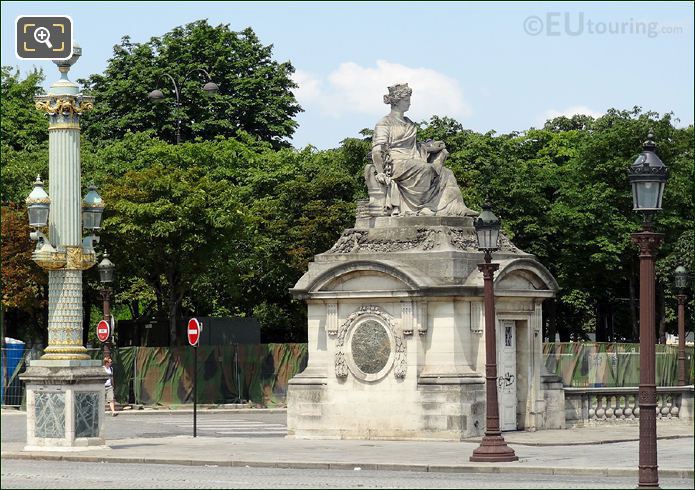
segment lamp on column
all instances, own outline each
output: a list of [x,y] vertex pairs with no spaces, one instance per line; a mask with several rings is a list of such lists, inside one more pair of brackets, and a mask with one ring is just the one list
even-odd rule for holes
[[497,372],[495,318],[495,313],[493,283],[494,272],[499,269],[499,264],[492,264],[492,252],[498,250],[498,241],[501,224],[499,219],[494,215],[489,204],[485,204],[480,215],[474,222],[478,245],[478,249],[484,253],[484,263],[478,265],[479,270],[483,273],[484,287],[486,372],[486,427],[485,434],[479,447],[475,449],[469,461],[478,462],[509,462],[519,460],[513,449],[508,446],[501,433],[499,421],[499,412],[497,386]]
[[34,188],[27,198],[26,201],[30,226],[37,228],[47,227],[50,208],[50,200],[49,196],[45,191],[40,175],[37,175],[36,180],[34,183]]
[[[111,325],[110,300],[111,292],[110,285],[113,281],[114,271],[115,267],[108,257],[108,254],[105,250],[102,261],[98,264],[98,268],[100,279],[102,286],[101,292],[103,301],[103,319]],[[110,338],[104,343],[104,357],[110,356],[111,352],[110,351],[111,343]],[[114,335],[112,331],[110,335]]]
[[653,225],[652,220],[653,214],[661,210],[663,194],[667,177],[667,169],[655,152],[656,146],[651,131],[644,142],[642,151],[629,170],[629,178],[632,189],[634,210],[643,214],[642,232],[632,234],[632,240],[640,248],[640,296],[639,301],[640,349],[639,420],[639,487],[658,488],[657,442],[656,435],[656,415],[657,397],[655,379],[655,274],[654,269],[655,257],[664,235],[652,231]]
[[677,296],[678,310],[678,385],[683,386],[687,384],[686,375],[685,337],[685,306],[687,298],[685,291],[688,285],[688,271],[680,264],[676,269],[674,275],[674,284],[678,292]]
[[[184,85],[191,75],[198,74],[202,74],[207,78],[208,82],[203,85],[201,89],[205,95],[212,96],[219,91],[219,86],[213,82],[209,72],[202,68],[194,68],[187,73],[184,77],[177,82],[172,75],[165,73],[161,76],[168,78],[172,84],[174,91],[174,109],[176,120],[176,144],[181,144],[181,91]],[[151,91],[148,95],[148,99],[157,104],[163,103],[166,99],[164,93],[157,88]]]

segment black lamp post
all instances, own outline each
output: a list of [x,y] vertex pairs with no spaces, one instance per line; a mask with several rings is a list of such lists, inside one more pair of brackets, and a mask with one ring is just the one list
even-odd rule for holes
[[[115,266],[108,258],[108,254],[105,250],[102,261],[98,264],[98,268],[100,279],[102,286],[101,293],[103,301],[103,319],[111,325],[110,300],[111,292],[110,285],[113,281],[113,278]],[[111,337],[105,343],[104,344],[104,358],[111,355],[110,349]],[[114,335],[111,331],[111,336]]]
[[[174,78],[167,73],[163,74],[162,76],[168,77],[173,85],[175,97],[175,102],[174,102],[177,120],[176,133],[176,145],[181,142],[180,128],[181,124],[181,118],[180,89],[187,80],[190,75],[197,72],[202,73],[207,77],[208,81],[202,88],[203,92],[209,95],[213,95],[219,91],[219,87],[216,83],[212,82],[210,74],[205,70],[201,68],[197,68],[188,72],[178,84]],[[148,94],[149,99],[156,103],[162,103],[165,99],[164,95],[159,89],[155,89]]]
[[686,368],[685,345],[685,306],[687,297],[685,293],[688,283],[688,274],[686,269],[681,265],[675,269],[675,287],[678,291],[677,297],[678,307],[678,336],[679,340],[678,345],[678,385],[682,386],[686,385]]
[[513,449],[508,446],[501,433],[499,421],[499,412],[497,386],[497,372],[495,318],[495,313],[493,283],[494,272],[499,269],[499,264],[491,263],[492,257],[491,253],[498,249],[498,241],[500,226],[500,220],[492,213],[490,204],[485,204],[480,215],[474,222],[479,250],[484,252],[484,263],[478,265],[479,270],[483,273],[484,287],[485,333],[486,365],[486,430],[479,447],[475,449],[469,461],[478,462],[509,462],[519,460]]
[[640,425],[639,452],[639,487],[658,488],[657,440],[656,435],[656,413],[657,397],[655,379],[655,279],[654,266],[656,253],[663,239],[663,234],[653,232],[652,215],[661,209],[662,199],[667,176],[667,168],[655,153],[656,146],[651,132],[643,146],[643,150],[629,170],[629,178],[632,188],[634,210],[644,214],[642,232],[632,234],[632,240],[640,248],[640,352],[639,421]]

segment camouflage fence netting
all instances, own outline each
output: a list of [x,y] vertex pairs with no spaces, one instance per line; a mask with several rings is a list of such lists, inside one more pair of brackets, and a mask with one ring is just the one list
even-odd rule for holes
[[[251,402],[260,407],[285,406],[288,381],[305,368],[307,361],[307,344],[256,344],[248,345],[203,346],[198,348],[198,402],[204,404],[217,404]],[[172,405],[193,403],[194,348],[186,346],[176,347],[125,347],[113,349],[115,397],[121,403],[131,403],[147,405]],[[565,386],[580,387],[606,387],[639,386],[639,344],[593,343],[547,343],[543,345],[544,360],[549,372],[559,375]],[[661,386],[677,385],[677,346],[656,345],[656,385]],[[687,383],[692,384],[694,379],[693,346],[686,348]],[[40,358],[41,351],[27,351],[16,372],[23,372],[27,358]],[[101,349],[90,349],[91,358],[101,358]],[[18,375],[14,374],[11,379],[2,379],[5,386],[10,385]],[[8,404],[10,400],[5,399],[2,404]]]
[[[257,344],[251,345],[201,346],[198,350],[198,402],[205,404],[238,403],[248,401],[267,407],[277,406],[285,403],[288,381],[305,368],[307,360],[307,344]],[[120,402],[131,402],[147,405],[173,405],[193,402],[194,349],[190,347],[127,347],[118,349],[114,356],[115,397]]]
[[[639,344],[576,342],[560,343],[544,343],[543,348],[545,364],[548,371],[561,377],[564,385],[570,387],[619,387],[639,385]],[[656,386],[672,386],[677,384],[678,377],[677,368],[677,345],[656,344]],[[692,384],[694,379],[693,346],[686,346],[686,384]]]

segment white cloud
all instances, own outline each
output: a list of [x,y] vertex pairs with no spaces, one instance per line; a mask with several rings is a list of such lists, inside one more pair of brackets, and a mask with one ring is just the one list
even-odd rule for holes
[[300,70],[296,70],[292,77],[299,87],[293,91],[301,105],[305,101],[314,101],[320,99],[322,88],[322,82],[308,73]]
[[448,116],[461,119],[472,115],[472,110],[464,98],[461,88],[456,80],[429,68],[414,68],[382,60],[378,60],[375,67],[363,67],[353,62],[342,63],[324,79],[298,69],[293,77],[299,88],[295,90],[295,96],[307,112],[317,110],[324,115],[338,117],[350,114],[366,114],[372,116],[385,115],[389,110],[383,103],[382,97],[387,91],[387,86],[407,82],[413,90],[412,107],[408,114],[411,119],[416,120],[426,119],[433,115]]
[[562,116],[570,118],[575,115],[587,115],[596,118],[601,117],[603,113],[591,110],[585,106],[572,106],[564,110],[560,111],[553,109],[548,110],[540,116],[537,122],[541,126],[543,126],[547,120]]

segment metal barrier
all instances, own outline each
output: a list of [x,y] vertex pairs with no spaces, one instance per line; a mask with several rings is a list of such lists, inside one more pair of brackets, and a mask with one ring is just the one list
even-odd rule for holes
[[[20,380],[19,375],[25,372],[27,365],[27,361],[39,359],[43,354],[43,350],[35,348],[29,349],[25,349],[23,344],[17,344],[18,348],[12,345],[0,349],[2,357],[2,380],[0,394],[0,404],[4,406],[13,407],[21,407],[25,405],[25,388],[24,383]],[[101,349],[97,348],[87,348],[88,354],[93,358],[100,358],[101,354]]]

